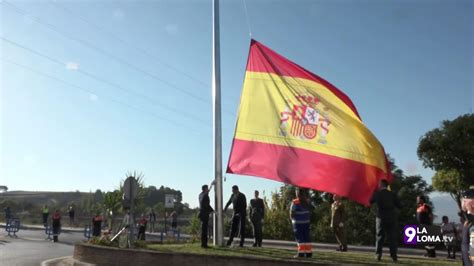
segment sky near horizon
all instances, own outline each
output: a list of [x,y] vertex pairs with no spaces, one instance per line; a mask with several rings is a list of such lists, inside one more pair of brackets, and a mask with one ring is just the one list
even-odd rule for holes
[[[7,185],[9,190],[62,191],[114,190],[127,171],[144,172],[146,185],[166,186],[181,190],[184,201],[196,207],[201,184],[210,183],[213,177],[211,87],[211,1],[66,1],[0,0],[0,185]],[[223,121],[223,160],[225,169],[231,144],[250,41],[249,26],[253,38],[307,69],[329,81],[348,95],[356,106],[362,119],[406,174],[421,174],[429,184],[433,172],[423,167],[416,154],[419,138],[428,131],[439,126],[441,121],[471,112],[474,105],[473,62],[474,15],[473,1],[387,1],[364,0],[358,1],[247,1],[248,22],[242,1],[221,1],[221,56]],[[227,175],[224,185],[224,202],[230,196],[231,186],[236,183],[249,199],[254,189],[264,190],[268,197],[281,183],[249,176]]]

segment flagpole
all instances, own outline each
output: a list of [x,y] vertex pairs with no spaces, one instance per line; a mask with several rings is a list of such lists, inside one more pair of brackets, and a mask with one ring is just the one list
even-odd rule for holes
[[219,23],[219,0],[213,0],[213,51],[212,74],[212,86],[213,108],[213,129],[214,151],[215,188],[215,204],[214,227],[214,232],[213,243],[217,246],[223,246],[224,242],[223,233],[223,195],[222,172],[222,160],[221,111],[221,101],[220,78],[220,46]]

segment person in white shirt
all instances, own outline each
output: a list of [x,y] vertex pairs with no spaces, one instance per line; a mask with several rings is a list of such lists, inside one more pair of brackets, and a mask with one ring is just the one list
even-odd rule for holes
[[455,251],[456,239],[457,235],[456,228],[454,224],[449,222],[449,218],[447,216],[443,216],[442,219],[443,223],[441,225],[441,233],[443,237],[446,248],[447,248],[448,254],[447,258],[455,259]]

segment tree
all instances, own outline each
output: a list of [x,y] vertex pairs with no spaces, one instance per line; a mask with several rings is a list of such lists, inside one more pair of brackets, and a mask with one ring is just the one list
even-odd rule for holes
[[[420,140],[418,148],[418,156],[423,161],[423,165],[438,171],[447,171],[456,170],[459,174],[459,180],[462,186],[466,187],[470,185],[474,185],[474,114],[465,114],[451,121],[447,120],[443,121],[440,128],[433,129],[425,134]],[[443,176],[438,177],[443,179]]]
[[459,172],[455,170],[440,170],[433,176],[432,181],[433,186],[437,191],[449,193],[450,195],[457,204],[460,212],[462,210],[461,205],[461,192],[464,188]]
[[114,229],[114,222],[115,218],[120,211],[122,206],[122,194],[117,190],[114,191],[105,193],[104,200],[103,204],[106,211],[106,216],[110,216],[109,223],[109,228]]

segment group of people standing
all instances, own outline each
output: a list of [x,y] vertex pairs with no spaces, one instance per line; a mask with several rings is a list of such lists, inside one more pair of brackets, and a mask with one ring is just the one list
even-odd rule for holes
[[[383,245],[387,237],[391,257],[394,262],[398,261],[397,252],[399,233],[397,210],[403,208],[396,194],[390,190],[387,180],[381,180],[378,189],[373,195],[369,203],[376,205],[376,243],[375,248],[376,260],[381,261]],[[312,246],[310,236],[310,225],[311,207],[308,190],[296,188],[296,198],[291,202],[290,211],[290,217],[297,246],[298,252],[295,257],[312,257]],[[244,246],[245,236],[245,229],[247,218],[247,203],[245,195],[239,191],[235,184],[232,188],[232,194],[224,209],[224,213],[232,203],[233,209],[232,224],[227,246],[231,245],[235,236],[240,235],[240,247]],[[331,226],[338,244],[337,251],[343,252],[348,251],[345,228],[346,217],[342,197],[338,195],[333,195],[333,202],[331,206]],[[449,218],[444,215],[440,233],[448,239],[456,239],[458,230],[462,231],[462,247],[463,265],[470,265],[469,252],[469,244],[472,221],[464,219],[465,215],[461,215],[461,229],[457,229],[453,223],[449,223]],[[214,184],[202,186],[202,191],[199,195],[199,218],[201,222],[201,247],[208,248],[208,235],[209,215],[214,211],[210,205],[209,191]],[[255,190],[255,197],[250,202],[250,217],[253,227],[255,239],[253,247],[262,247],[262,228],[265,211],[265,204],[259,197],[259,192]],[[416,218],[420,226],[431,228],[433,221],[432,207],[428,204],[425,196],[419,195],[417,201]],[[455,241],[445,242],[448,252],[448,258],[455,258]],[[436,257],[435,245],[427,243],[425,257]],[[474,189],[465,193],[465,198],[472,198],[471,204],[473,214],[467,216],[474,221]]]
[[[224,209],[224,213],[232,203],[233,208],[233,212],[231,230],[227,244],[227,246],[231,246],[235,236],[240,235],[240,247],[244,246],[245,236],[245,232],[247,217],[247,203],[246,196],[240,192],[238,186],[234,185],[232,188],[232,194]],[[262,233],[262,229],[265,212],[265,206],[263,200],[259,196],[259,191],[254,191],[254,197],[250,202],[250,209],[249,214],[253,227],[255,240],[252,247],[261,247],[263,238]],[[201,221],[201,247],[206,248],[208,247],[208,238],[209,216],[214,211],[210,204],[209,191],[215,183],[213,182],[209,185],[202,185],[202,191],[199,195],[199,218]]]

